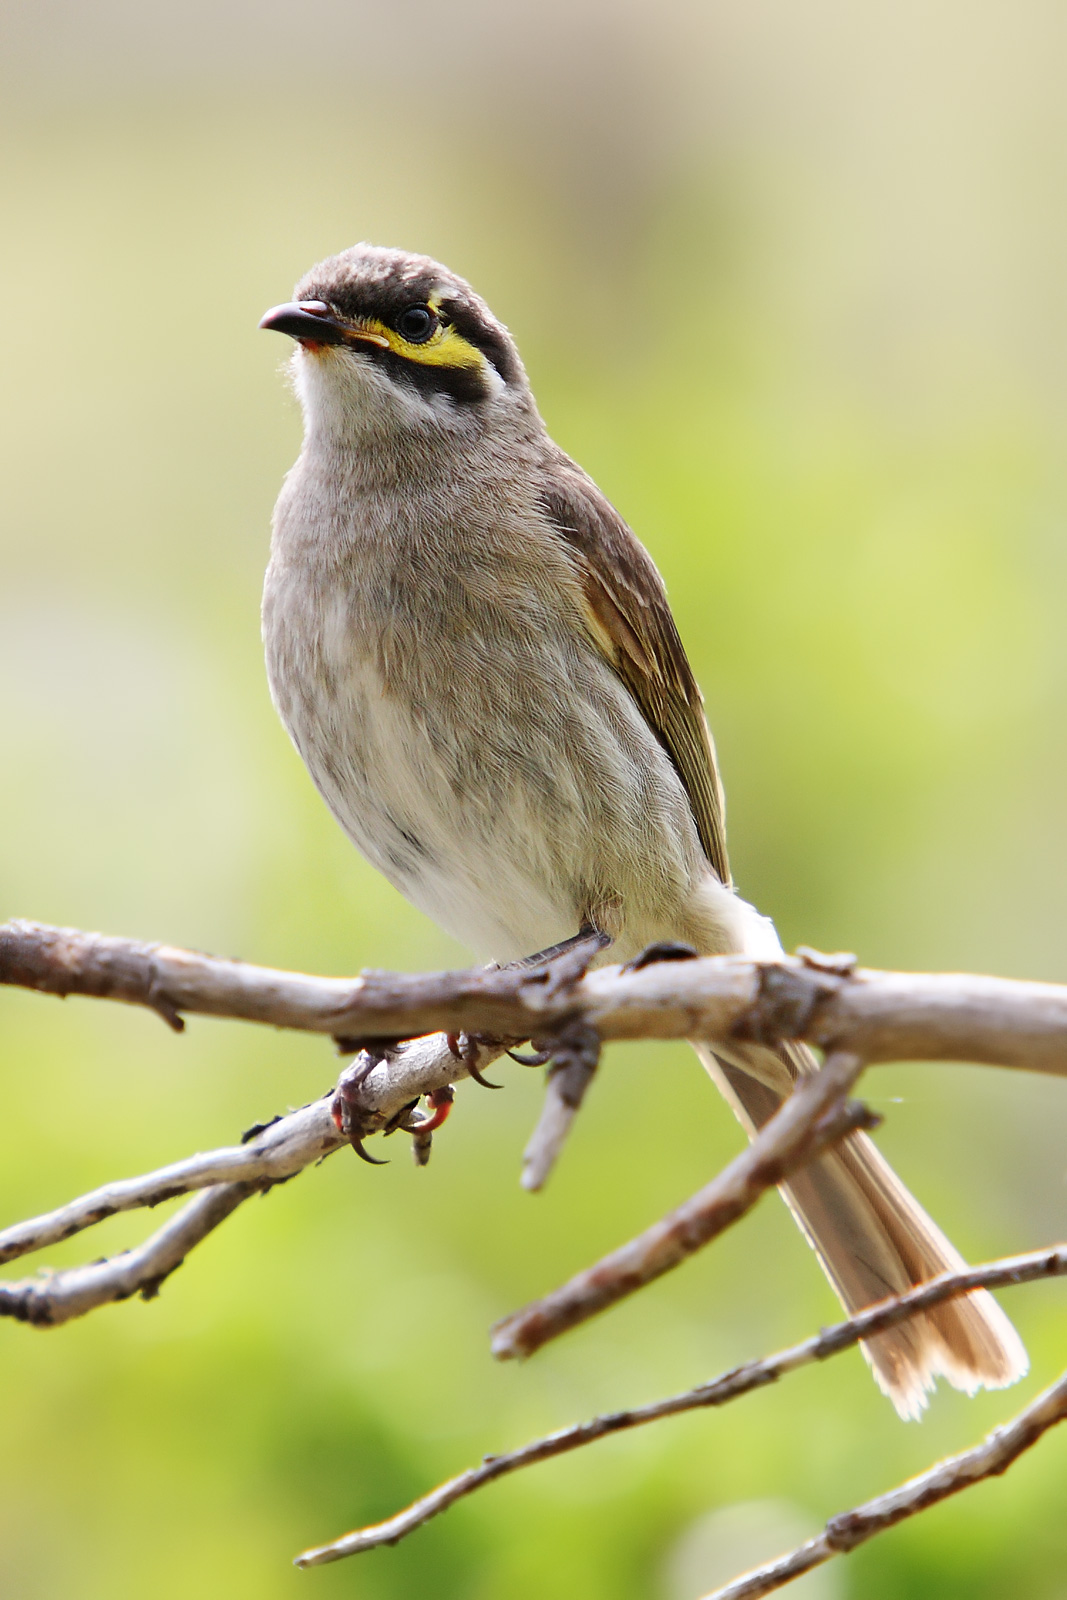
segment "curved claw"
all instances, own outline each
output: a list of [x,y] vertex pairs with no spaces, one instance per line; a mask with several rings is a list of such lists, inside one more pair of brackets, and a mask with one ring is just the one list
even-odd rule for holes
[[495,1090],[502,1089],[504,1086],[486,1079],[481,1073],[475,1065],[468,1061],[465,1064],[467,1068],[468,1074],[474,1081],[486,1089]]
[[530,1067],[538,1067],[547,1064],[552,1058],[552,1051],[548,1050],[535,1051],[528,1054],[523,1054],[509,1049],[506,1054],[518,1064]]
[[348,1135],[351,1146],[358,1157],[368,1164],[377,1165],[391,1164],[387,1159],[373,1157],[367,1152],[359,1135],[355,1134]]
[[445,1034],[449,1050],[465,1067],[470,1077],[484,1088],[494,1090],[504,1087],[488,1080],[481,1074],[477,1066],[477,1048],[465,1032],[460,1034]]

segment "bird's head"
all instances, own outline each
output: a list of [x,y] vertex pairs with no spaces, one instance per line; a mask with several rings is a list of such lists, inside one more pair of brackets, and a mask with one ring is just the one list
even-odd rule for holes
[[466,282],[429,257],[361,243],[315,266],[297,284],[292,301],[268,310],[259,327],[290,335],[297,343],[293,375],[308,425],[360,432],[432,427],[476,428],[502,409],[527,408],[530,390],[512,336]]

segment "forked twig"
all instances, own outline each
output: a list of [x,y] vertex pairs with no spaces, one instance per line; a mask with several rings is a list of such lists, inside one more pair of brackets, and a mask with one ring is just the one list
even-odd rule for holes
[[[102,1186],[63,1207],[0,1232],[0,1263],[16,1259],[76,1234],[121,1211],[153,1206],[183,1194],[203,1190],[137,1248],[104,1260],[29,1279],[0,1283],[0,1315],[49,1328],[135,1294],[150,1299],[193,1247],[249,1197],[287,1180],[346,1144],[331,1118],[328,1096],[271,1123],[246,1144],[197,1155],[142,1176]],[[431,1035],[398,1049],[367,1077],[362,1087],[369,1131],[386,1126],[408,1102],[467,1075],[469,1067],[457,1060],[444,1035]],[[469,1059],[485,1067],[503,1051],[480,1040]]]
[[163,1281],[181,1265],[189,1251],[225,1219],[256,1190],[256,1186],[238,1183],[212,1187],[197,1195],[143,1244],[112,1258],[28,1280],[0,1283],[0,1314],[40,1327],[54,1327],[108,1303],[126,1299],[138,1293],[145,1299],[154,1297]]
[[68,1238],[120,1212],[143,1207],[153,1207],[184,1193],[223,1184],[239,1184],[249,1193],[286,1180],[312,1161],[321,1158],[344,1143],[329,1117],[329,1100],[320,1100],[272,1124],[249,1143],[193,1156],[138,1177],[107,1184],[49,1213],[18,1223],[0,1232],[0,1263],[5,1263]]
[[[150,1298],[184,1259],[189,1250],[246,1199],[288,1179],[343,1146],[345,1140],[333,1123],[328,1096],[270,1124],[246,1144],[195,1156],[139,1177],[104,1186],[60,1208],[0,1232],[0,1261],[12,1260],[67,1238],[119,1212],[158,1204],[185,1192],[205,1190],[137,1248],[105,1260],[30,1279],[0,1283],[0,1313],[42,1327],[56,1325],[137,1293]],[[459,1078],[468,1070],[457,1061],[443,1034],[410,1042],[369,1074],[362,1088],[370,1095],[369,1125],[383,1126],[418,1092],[430,1093],[446,1073]],[[872,1115],[859,1104],[842,1105],[826,1116],[821,1099],[808,1105],[805,1143],[794,1138],[785,1155],[788,1171],[855,1128],[871,1125]],[[748,1182],[748,1205],[776,1182],[782,1169],[770,1140],[770,1152]],[[504,1051],[484,1041],[472,1046],[479,1065],[486,1065]],[[374,1079],[380,1072],[383,1082],[376,1090]]]
[[768,1357],[745,1364],[692,1389],[640,1407],[613,1412],[559,1430],[506,1453],[486,1456],[481,1464],[446,1481],[386,1521],[356,1530],[326,1545],[304,1552],[295,1563],[300,1566],[318,1565],[385,1544],[393,1544],[468,1495],[506,1475],[585,1446],[607,1436],[698,1409],[718,1407],[752,1391],[766,1387],[792,1371],[830,1357],[943,1302],[976,1289],[1000,1288],[1067,1274],[1067,1244],[950,1272],[866,1309],[804,1341]]

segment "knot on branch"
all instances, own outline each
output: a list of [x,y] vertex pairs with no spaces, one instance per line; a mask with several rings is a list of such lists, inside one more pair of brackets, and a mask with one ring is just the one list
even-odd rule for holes
[[835,968],[829,971],[806,960],[804,967],[774,963],[759,964],[757,968],[757,991],[755,999],[733,1026],[732,1035],[741,1040],[771,1046],[784,1039],[798,1039],[807,1035],[820,1006],[836,997],[847,975]]
[[0,1285],[0,1315],[40,1328],[52,1326],[55,1322],[50,1299],[47,1294],[47,1280],[43,1276],[39,1282],[25,1282]]

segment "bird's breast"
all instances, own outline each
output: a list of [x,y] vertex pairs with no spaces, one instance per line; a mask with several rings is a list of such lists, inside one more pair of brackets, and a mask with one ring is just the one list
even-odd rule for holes
[[367,511],[323,561],[277,538],[264,596],[264,631],[271,688],[279,712],[324,798],[357,846],[407,897],[476,951],[506,959],[565,939],[596,907],[626,907],[651,938],[677,927],[680,907],[706,869],[684,788],[630,696],[584,631],[574,573],[546,530],[528,526],[501,531],[445,515],[403,528]]

